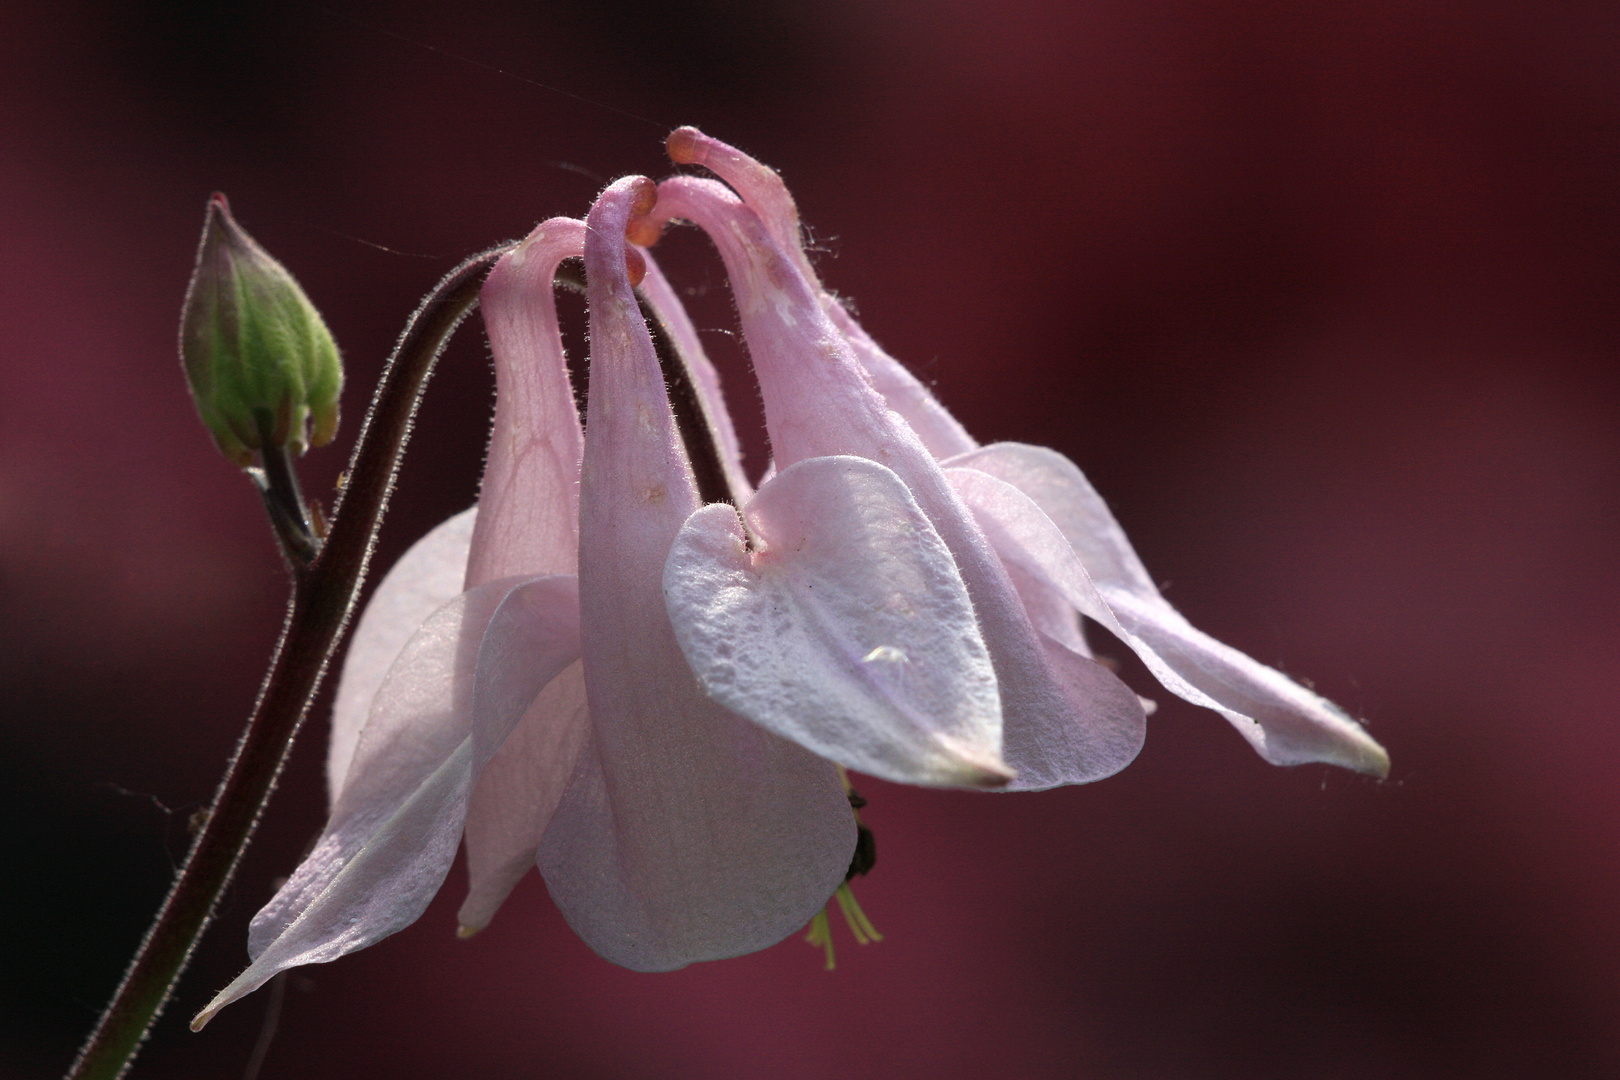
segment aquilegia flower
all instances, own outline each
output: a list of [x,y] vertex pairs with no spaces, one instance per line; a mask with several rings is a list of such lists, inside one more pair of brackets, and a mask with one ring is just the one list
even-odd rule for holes
[[[497,377],[497,407],[479,505],[426,535],[383,580],[358,626],[339,684],[328,770],[333,812],[317,845],[251,926],[251,966],[209,1005],[200,1021],[289,966],[333,960],[411,924],[426,909],[464,840],[471,880],[460,918],[464,935],[484,926],[528,867],[536,864],[569,923],[601,956],[638,970],[662,970],[765,948],[808,923],[851,873],[858,832],[839,766],[907,783],[1018,791],[1100,779],[1126,766],[1141,748],[1144,703],[1088,654],[1081,613],[1129,644],[1171,692],[1224,713],[1271,762],[1324,761],[1382,775],[1388,758],[1357,724],[1323,699],[1190,627],[1159,595],[1105,506],[1073,464],[1052,451],[1010,443],[982,447],[822,289],[801,248],[797,212],[777,174],[730,147],[683,127],[668,142],[677,163],[705,165],[724,180],[624,178],[607,187],[585,220],[547,220],[494,267],[482,295]],[[774,464],[756,492],[748,484],[717,380],[675,295],[646,251],[670,219],[691,220],[712,236],[727,267],[766,411]],[[591,349],[583,433],[568,377],[552,291],[560,263],[585,259]],[[678,420],[636,287],[695,394],[697,419]]]

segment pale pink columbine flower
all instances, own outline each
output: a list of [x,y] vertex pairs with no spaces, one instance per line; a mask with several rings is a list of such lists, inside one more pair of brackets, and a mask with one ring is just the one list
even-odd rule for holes
[[[1052,450],[1010,442],[980,447],[919,381],[881,350],[819,282],[802,250],[797,210],[779,175],[753,158],[690,127],[673,132],[667,145],[674,161],[708,167],[732,188],[685,176],[662,183],[656,218],[688,218],[709,232],[726,263],[763,395],[775,461],[783,466],[809,454],[853,453],[884,463],[903,479],[957,556],[995,661],[1004,705],[1004,756],[1019,773],[1009,789],[1081,782],[1128,762],[1138,730],[1108,681],[1091,674],[1079,695],[1060,692],[1086,650],[1076,614],[1094,619],[1133,649],[1167,690],[1224,714],[1266,760],[1282,765],[1325,762],[1381,776],[1388,773],[1388,754],[1345,712],[1279,673],[1196,630],[1163,599],[1103,501],[1072,462]],[[718,611],[695,596],[672,593],[671,611],[682,634],[689,658],[710,693],[747,711],[711,643],[727,640],[726,621],[745,631],[749,615]]]
[[[1382,775],[1384,751],[1331,704],[1192,628],[1160,598],[1112,517],[1073,464],[1051,451],[1009,443],[979,448],[925,387],[879,349],[818,281],[800,247],[797,211],[775,172],[690,128],[669,139],[677,162],[706,165],[725,180],[624,178],[606,189],[586,221],[548,220],[496,265],[482,293],[497,374],[497,408],[479,507],[450,519],[418,543],[384,579],[358,625],[338,689],[328,770],[333,812],[314,850],[252,924],[250,967],[203,1010],[199,1022],[289,966],[333,960],[411,924],[432,900],[464,838],[471,880],[459,917],[465,934],[484,926],[528,867],[537,863],[568,923],[603,957],[639,970],[662,970],[764,948],[803,926],[844,881],[856,842],[854,818],[835,764],[905,783],[1015,790],[1092,781],[1125,767],[1143,744],[1143,702],[1088,654],[1078,615],[1092,617],[1132,647],[1172,692],[1225,713],[1272,762],[1326,761]],[[712,235],[728,268],[766,410],[774,467],[756,492],[749,487],[715,376],[676,297],[643,249],[670,218],[693,220]],[[685,359],[731,501],[704,505],[633,288],[637,283]],[[582,434],[559,335],[551,284],[561,260],[584,255],[591,338],[587,418]]]

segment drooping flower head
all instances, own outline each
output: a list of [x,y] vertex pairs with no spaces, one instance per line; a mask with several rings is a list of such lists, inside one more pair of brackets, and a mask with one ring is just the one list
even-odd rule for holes
[[[1074,465],[1053,451],[1013,443],[980,447],[917,379],[881,350],[819,281],[801,246],[797,210],[777,174],[733,148],[685,127],[669,137],[671,157],[720,177],[622,178],[604,190],[586,220],[548,220],[496,265],[482,295],[497,377],[497,406],[479,505],[430,532],[384,579],[360,622],[340,682],[328,772],[333,812],[314,850],[252,924],[252,965],[205,1009],[200,1021],[286,967],[335,959],[410,924],[427,907],[464,839],[472,881],[459,917],[464,935],[485,925],[528,867],[536,864],[569,924],[603,957],[639,970],[663,970],[767,947],[805,924],[864,862],[840,766],[900,782],[1006,791],[1090,782],[1124,768],[1143,745],[1145,704],[1088,653],[1082,614],[1132,647],[1169,691],[1223,713],[1271,762],[1326,761],[1382,776],[1388,758],[1354,721],[1310,691],[1192,628],[1160,596],[1106,507]],[[748,482],[716,377],[678,300],[646,250],[672,219],[694,222],[712,237],[728,272],[765,411],[774,465],[756,489]],[[591,336],[585,425],[575,410],[552,293],[560,263],[583,257]]]

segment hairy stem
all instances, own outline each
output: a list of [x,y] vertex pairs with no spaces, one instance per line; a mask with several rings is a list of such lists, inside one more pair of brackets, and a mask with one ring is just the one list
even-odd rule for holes
[[320,539],[314,532],[292,460],[285,447],[276,443],[273,434],[273,419],[268,410],[260,409],[254,412],[261,440],[260,456],[263,467],[248,471],[264,502],[275,534],[296,575],[301,575],[319,552]]
[[386,367],[365,420],[325,542],[304,567],[294,564],[293,591],[284,628],[254,710],[219,788],[210,813],[155,920],[107,1008],[68,1074],[69,1080],[112,1080],[124,1074],[180,975],[237,866],[288,755],[292,743],[346,627],[360,589],[425,382],[455,327],[475,307],[485,271],[512,245],[505,245],[472,257],[446,275],[412,315]]

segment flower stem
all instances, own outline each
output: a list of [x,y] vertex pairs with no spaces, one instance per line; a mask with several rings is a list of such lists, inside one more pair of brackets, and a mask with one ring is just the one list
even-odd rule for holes
[[272,433],[273,419],[267,410],[255,410],[255,419],[259,429],[261,468],[247,470],[259,490],[278,541],[292,566],[299,572],[308,566],[318,556],[321,541],[314,531],[293,464],[286,448],[275,441]]
[[362,584],[423,387],[451,333],[476,304],[484,274],[511,244],[471,257],[446,275],[412,315],[383,373],[359,437],[325,542],[308,562],[293,557],[293,591],[283,632],[252,714],[215,797],[211,811],[156,918],[101,1019],[68,1074],[69,1080],[112,1080],[124,1074],[179,977],[238,864],[349,619]]

